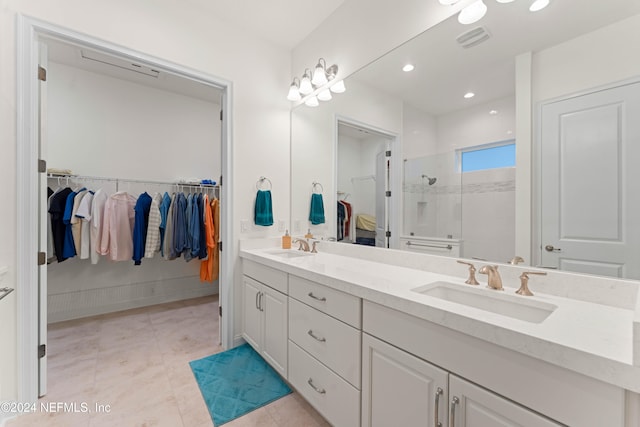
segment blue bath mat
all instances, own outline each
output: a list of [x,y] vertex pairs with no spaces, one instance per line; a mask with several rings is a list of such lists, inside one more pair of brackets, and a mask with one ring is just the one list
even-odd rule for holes
[[253,349],[248,343],[233,349],[190,362],[190,365],[215,425],[219,426],[276,400],[292,392],[281,378]]

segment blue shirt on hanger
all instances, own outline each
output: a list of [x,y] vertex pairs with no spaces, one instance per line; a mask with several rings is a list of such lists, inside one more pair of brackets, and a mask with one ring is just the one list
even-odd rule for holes
[[133,254],[132,258],[134,261],[134,265],[140,265],[145,251],[149,214],[152,201],[152,198],[146,191],[138,197],[134,210],[135,211],[133,237]]

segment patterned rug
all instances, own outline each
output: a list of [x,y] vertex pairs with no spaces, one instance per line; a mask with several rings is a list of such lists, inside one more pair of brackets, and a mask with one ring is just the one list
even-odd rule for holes
[[214,423],[217,426],[221,425],[272,402],[292,392],[291,390],[276,372],[253,349],[248,343],[233,349],[190,362],[190,365]]

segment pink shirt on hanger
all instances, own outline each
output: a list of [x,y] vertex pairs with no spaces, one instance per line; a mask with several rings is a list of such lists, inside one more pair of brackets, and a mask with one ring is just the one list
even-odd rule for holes
[[115,261],[131,261],[133,254],[133,233],[135,214],[134,210],[137,199],[133,196],[125,192],[118,192],[109,197],[105,205],[103,220],[103,228],[100,249],[100,254],[107,255],[110,260]]

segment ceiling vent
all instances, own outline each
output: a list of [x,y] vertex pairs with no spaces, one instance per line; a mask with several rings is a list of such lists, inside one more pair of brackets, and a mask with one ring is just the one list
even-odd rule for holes
[[115,57],[91,51],[82,50],[81,55],[84,60],[89,60],[119,68],[125,70],[156,78],[158,79],[159,71],[151,68],[150,67]]
[[490,34],[486,28],[482,27],[477,27],[457,36],[456,41],[464,48],[470,48],[479,44],[485,41],[490,38]]

